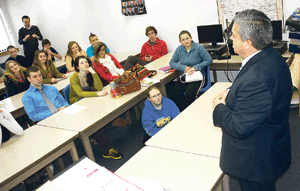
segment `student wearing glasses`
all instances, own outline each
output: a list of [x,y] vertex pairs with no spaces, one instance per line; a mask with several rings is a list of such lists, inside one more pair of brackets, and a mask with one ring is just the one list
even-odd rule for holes
[[145,106],[142,112],[142,125],[147,135],[145,136],[143,141],[144,143],[150,138],[153,136],[172,120],[180,113],[179,109],[173,101],[163,96],[159,88],[155,86],[152,86],[147,92],[147,98],[145,102]]

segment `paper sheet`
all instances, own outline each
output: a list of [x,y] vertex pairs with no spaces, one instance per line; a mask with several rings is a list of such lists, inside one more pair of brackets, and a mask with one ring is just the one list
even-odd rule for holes
[[171,191],[171,189],[164,186],[162,182],[158,182],[150,180],[142,179],[137,177],[131,176],[125,176],[124,179],[133,184],[137,186],[145,191]]
[[71,115],[73,115],[77,113],[86,108],[87,107],[76,105],[70,105],[70,106],[60,111],[61,112]]

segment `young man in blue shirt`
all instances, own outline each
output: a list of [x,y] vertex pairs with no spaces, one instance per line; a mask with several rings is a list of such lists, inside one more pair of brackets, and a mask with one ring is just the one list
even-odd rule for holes
[[35,66],[30,66],[27,70],[27,78],[30,83],[30,87],[25,93],[22,98],[23,105],[26,112],[31,120],[35,122],[38,122],[65,108],[70,105],[62,96],[59,92],[55,86],[45,85],[41,82],[43,78],[39,68]]
[[[89,47],[88,48],[86,52],[89,59],[93,62],[94,62],[94,51],[93,47],[98,41],[99,43],[99,38],[97,37],[98,36],[92,33],[91,32],[89,38],[91,46]],[[103,42],[105,45],[107,49],[106,54],[109,54],[110,52],[110,51],[107,45]]]
[[[38,122],[67,107],[69,104],[62,96],[57,89],[53,86],[47,85],[43,85],[42,80],[42,75],[39,68],[36,66],[32,66],[27,69],[26,75],[27,73],[27,78],[30,83],[31,84],[29,88],[23,96],[22,101],[26,112],[31,120],[35,122]],[[103,153],[103,158],[120,159],[123,157],[123,154],[119,152],[110,145],[109,141],[103,131],[104,130],[99,130],[92,136],[97,142]]]

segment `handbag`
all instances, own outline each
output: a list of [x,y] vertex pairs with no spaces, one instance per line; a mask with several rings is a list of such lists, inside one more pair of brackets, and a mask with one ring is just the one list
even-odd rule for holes
[[123,74],[114,80],[116,85],[117,92],[123,95],[126,94],[137,91],[141,89],[141,85],[140,82],[137,77],[135,72],[125,71]]
[[134,72],[135,72],[137,77],[140,80],[138,81],[142,81],[144,78],[149,77],[149,78],[157,74],[157,71],[155,70],[149,70],[142,65],[138,63],[136,64],[129,69],[129,71]]
[[[188,73],[183,73],[185,74],[180,75],[180,77],[179,77],[181,82],[183,83],[187,83],[192,82],[203,80],[203,76],[200,70],[196,70],[192,75],[188,75]],[[183,77],[185,77],[185,81],[183,81]]]

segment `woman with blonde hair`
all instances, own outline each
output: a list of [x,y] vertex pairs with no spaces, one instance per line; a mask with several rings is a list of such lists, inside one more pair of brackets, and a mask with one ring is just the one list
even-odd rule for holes
[[8,95],[11,96],[15,95],[21,92],[25,91],[29,88],[30,84],[27,79],[25,74],[26,70],[26,68],[22,68],[19,64],[19,63],[13,60],[10,60],[5,63],[5,67],[6,71],[4,74],[4,81],[7,91]]
[[39,67],[42,75],[43,77],[43,84],[47,84],[54,83],[57,81],[57,78],[67,78],[67,75],[60,73],[52,62],[51,57],[50,58],[46,56],[46,52],[42,50],[37,50],[36,49],[35,54],[33,65]]
[[85,56],[87,59],[87,55],[85,51],[81,49],[81,48],[76,41],[70,41],[68,44],[68,48],[67,53],[65,57],[66,65],[68,72],[76,71],[75,70],[74,65],[76,57],[81,56]]

